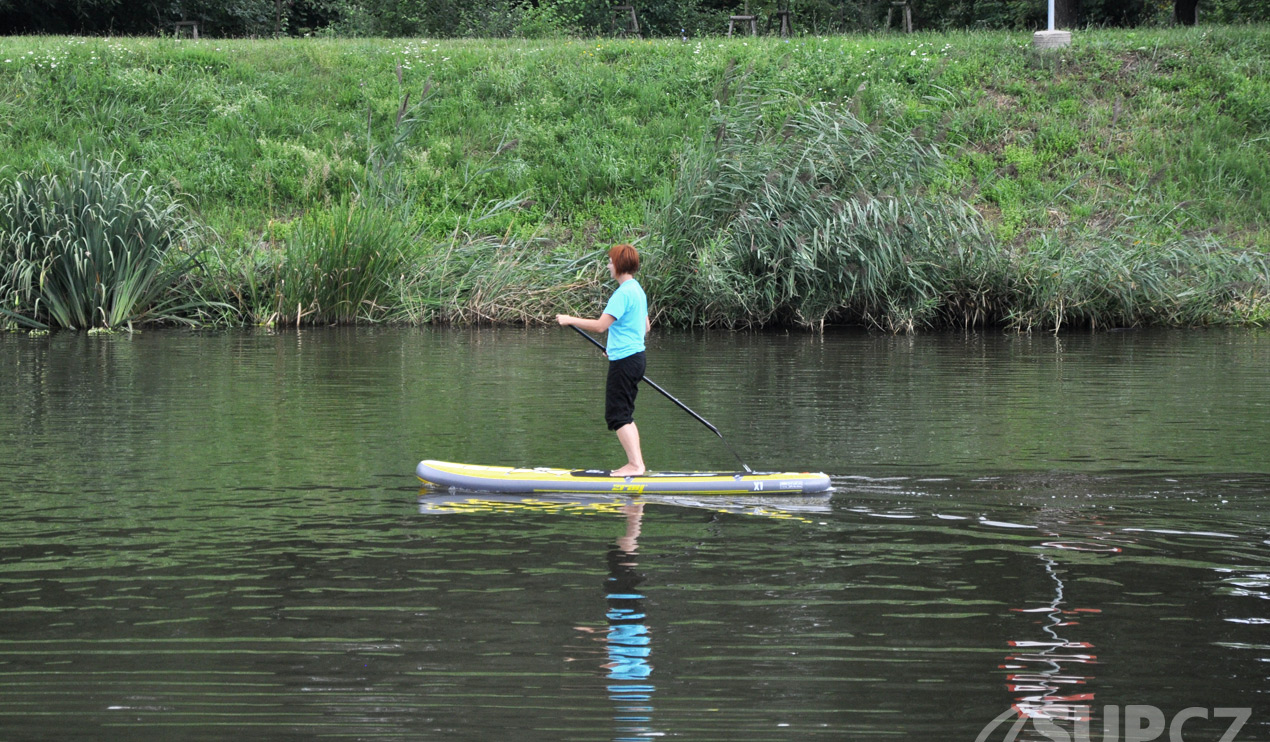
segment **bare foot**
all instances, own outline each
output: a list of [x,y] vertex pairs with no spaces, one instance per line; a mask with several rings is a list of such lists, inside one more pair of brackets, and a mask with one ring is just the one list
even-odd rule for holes
[[636,467],[630,464],[624,466],[611,472],[611,476],[617,477],[640,476],[646,473],[644,468]]

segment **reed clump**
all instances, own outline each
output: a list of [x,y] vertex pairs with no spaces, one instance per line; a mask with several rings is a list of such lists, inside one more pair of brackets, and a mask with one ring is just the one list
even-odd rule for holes
[[[938,148],[889,127],[866,125],[844,107],[823,103],[790,105],[790,97],[765,95],[741,77],[735,100],[717,103],[708,132],[697,147],[684,158],[670,196],[649,215],[659,263],[669,269],[660,276],[659,294],[673,322],[735,327],[786,324],[821,327],[827,322],[860,322],[893,332],[939,324],[959,283],[971,282],[966,294],[977,295],[979,280],[999,271],[999,255],[974,208],[959,199],[936,195],[927,186],[932,172],[942,165]],[[960,301],[966,320],[983,321],[995,308],[976,306],[985,296],[974,302]]]
[[282,259],[276,266],[268,322],[279,324],[339,324],[364,320],[375,321],[387,315],[392,304],[390,286],[405,268],[413,237],[406,224],[391,212],[349,198],[331,208],[311,211],[296,223],[282,251]]
[[1262,324],[1270,319],[1270,257],[1249,251],[1232,252],[1209,238],[1174,236],[1159,242],[1119,230],[1110,233],[1044,234],[1009,260],[1006,292],[1009,309],[1003,321],[1016,330],[1046,329],[1056,332],[1066,327],[1107,328],[1147,325],[1192,326],[1235,324]]
[[195,323],[198,317],[216,309],[214,303],[204,299],[190,274],[200,267],[197,228],[182,205],[159,188],[147,184],[147,175],[122,172],[114,160],[94,158],[81,150],[71,155],[69,173],[19,174],[0,195],[0,313],[25,326],[42,329],[130,328],[137,323]]
[[236,317],[225,317],[230,322],[245,321],[252,324],[276,326],[325,325],[388,321],[398,310],[398,300],[394,288],[413,263],[417,236],[399,214],[348,196],[335,205],[313,209],[292,222],[279,225],[255,249],[220,263],[209,279],[207,289],[232,308]]

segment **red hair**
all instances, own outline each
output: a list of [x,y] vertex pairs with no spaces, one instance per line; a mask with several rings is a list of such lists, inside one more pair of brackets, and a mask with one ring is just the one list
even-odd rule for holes
[[640,261],[639,254],[633,246],[628,244],[619,244],[612,247],[609,251],[609,257],[613,264],[615,270],[618,275],[635,273],[639,270]]

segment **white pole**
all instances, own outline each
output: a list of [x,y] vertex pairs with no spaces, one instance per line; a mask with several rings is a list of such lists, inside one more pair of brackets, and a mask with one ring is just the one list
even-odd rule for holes
[[1055,26],[1055,0],[1048,0],[1048,30],[1035,32],[1033,39],[1033,43],[1036,48],[1047,48],[1068,47],[1071,42],[1071,34],[1067,31],[1056,31]]

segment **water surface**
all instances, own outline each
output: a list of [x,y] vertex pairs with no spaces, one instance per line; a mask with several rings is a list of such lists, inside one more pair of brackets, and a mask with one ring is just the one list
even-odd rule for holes
[[[718,426],[753,468],[826,470],[835,480],[830,498],[748,500],[491,498],[419,490],[412,468],[420,458],[580,467],[614,466],[621,452],[602,424],[602,358],[563,330],[367,329],[267,333],[154,332],[109,338],[0,336],[0,739],[221,739],[244,732],[260,739],[680,739],[971,740],[1011,707],[1075,735],[1086,725],[1099,740],[1109,707],[1155,706],[1169,719],[1185,708],[1250,708],[1238,740],[1269,740],[1270,519],[1263,504],[1270,487],[1270,335],[1256,332],[1133,332],[1067,336],[974,334],[933,336],[668,334],[653,339],[648,374]],[[737,462],[708,430],[646,389],[637,414],[650,466],[667,469],[734,468]],[[1184,725],[1186,740],[1218,740],[1228,724],[1212,715]],[[1044,739],[1029,725],[1017,738]]]

